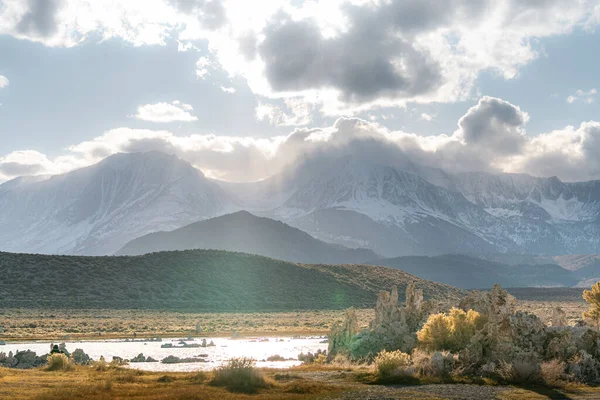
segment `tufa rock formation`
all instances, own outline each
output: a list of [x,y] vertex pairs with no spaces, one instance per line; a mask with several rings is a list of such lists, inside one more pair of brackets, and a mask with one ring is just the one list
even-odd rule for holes
[[398,308],[398,289],[394,286],[390,292],[380,290],[375,309],[375,317],[370,323],[368,328],[359,332],[357,318],[354,310],[348,310],[342,323],[335,325],[330,335],[328,352],[330,360],[338,354],[345,354],[351,359],[357,360],[362,359],[371,359],[382,350],[391,350],[400,349],[405,352],[411,350],[416,345],[416,331],[423,321],[423,293],[411,283],[406,290],[406,304],[404,308]]

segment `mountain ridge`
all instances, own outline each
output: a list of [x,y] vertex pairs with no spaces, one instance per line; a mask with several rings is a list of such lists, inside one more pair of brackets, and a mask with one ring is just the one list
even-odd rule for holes
[[138,255],[161,251],[204,249],[209,249],[235,251],[260,255],[291,262],[328,264],[332,263],[345,264],[353,264],[362,263],[377,255],[373,252],[365,249],[351,249],[317,240],[307,233],[292,227],[282,222],[263,217],[256,216],[244,210],[233,213],[193,223],[169,232],[159,232],[151,233],[130,241],[114,255]]
[[[113,253],[135,238],[154,232],[177,229],[188,224],[244,209],[264,217],[275,219],[302,230],[319,240],[346,246],[367,248],[387,258],[412,255],[440,255],[454,253],[527,253],[551,256],[570,254],[600,253],[600,181],[565,183],[555,178],[537,178],[522,174],[492,174],[484,172],[452,173],[405,160],[394,161],[394,165],[378,164],[358,157],[314,158],[293,164],[279,174],[255,183],[225,183],[207,178],[190,164],[176,157],[154,152],[112,155],[98,164],[60,176],[25,179],[0,184],[0,242],[6,251],[99,255]],[[135,169],[126,166],[138,159]]]
[[417,288],[423,289],[425,297],[439,300],[458,299],[464,294],[461,290],[447,285],[427,281],[404,272],[384,267],[361,265],[313,265],[293,263],[255,255],[215,250],[190,250],[186,251],[162,252],[138,256],[109,256],[95,257],[0,253],[0,268],[3,278],[0,282],[0,308],[87,308],[180,310],[195,311],[276,311],[360,308],[373,307],[379,290],[388,290],[394,285],[398,285],[402,296],[407,285],[414,281]]

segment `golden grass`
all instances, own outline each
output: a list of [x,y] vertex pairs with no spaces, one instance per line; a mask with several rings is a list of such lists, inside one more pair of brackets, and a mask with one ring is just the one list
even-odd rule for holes
[[581,400],[588,399],[596,399],[600,398],[600,387],[593,387],[574,384],[570,384],[563,388],[551,388],[538,386],[532,387],[514,388],[503,392],[498,395],[498,400],[530,400],[563,399]]
[[[342,321],[344,310],[335,310],[265,313],[191,313],[144,310],[114,310],[96,309],[90,310],[30,309],[2,309],[0,313],[0,326],[4,328],[4,333],[0,333],[0,339],[11,340],[63,340],[68,338],[77,339],[98,339],[133,338],[135,333],[136,338],[163,337],[183,337],[191,334],[195,336],[231,336],[233,331],[242,336],[293,335],[327,335],[335,321]],[[360,324],[365,327],[375,314],[372,309],[357,310]],[[196,323],[200,324],[201,332],[196,334]]]
[[[5,330],[0,335],[0,339],[11,340],[32,340],[97,339],[134,338],[164,337],[203,336],[231,336],[233,331],[243,336],[292,335],[328,335],[333,323],[342,320],[345,311],[339,310],[328,310],[262,313],[202,313],[138,310],[82,309],[78,310],[44,309],[2,309],[0,313],[0,326]],[[519,301],[519,310],[532,312],[541,317],[549,316],[553,308],[560,306],[567,314],[568,319],[572,322],[580,318],[582,312],[586,310],[586,304],[582,302]],[[359,326],[367,326],[369,321],[374,317],[374,309],[358,309]],[[196,323],[200,324],[201,332],[196,334]]]
[[298,399],[309,398],[314,395],[339,392],[342,388],[323,382],[302,380],[280,383],[274,382],[267,388],[258,390],[256,394],[250,395],[229,392],[226,388],[209,386],[208,379],[198,379],[198,373],[179,373],[145,372],[121,368],[113,368],[106,371],[98,371],[89,367],[77,367],[72,372],[48,372],[41,369],[29,370],[0,370],[3,374],[0,380],[0,399],[28,399],[47,400],[70,399],[83,399],[96,400],[130,398],[156,400],[179,399],[217,399],[221,400],[246,399],[264,400],[279,399]]

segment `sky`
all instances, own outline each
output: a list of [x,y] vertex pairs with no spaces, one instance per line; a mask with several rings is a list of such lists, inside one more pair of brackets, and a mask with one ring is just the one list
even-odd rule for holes
[[310,154],[367,156],[361,150],[368,144],[371,161],[406,159],[447,170],[525,173],[537,176],[556,176],[565,181],[600,179],[600,77],[600,0],[265,0],[258,2],[233,0],[0,0],[0,182],[22,175],[59,174],[90,165],[114,153],[155,150],[176,154],[214,178],[235,181],[259,180]]

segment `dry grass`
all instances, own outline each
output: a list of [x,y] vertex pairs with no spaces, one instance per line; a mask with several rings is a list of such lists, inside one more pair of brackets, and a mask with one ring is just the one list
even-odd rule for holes
[[[63,340],[67,338],[84,339],[133,338],[135,334],[138,338],[161,337],[179,337],[191,334],[195,336],[231,336],[233,330],[241,335],[328,335],[333,322],[342,320],[345,311],[336,310],[266,313],[191,313],[143,310],[113,310],[97,309],[87,310],[35,309],[2,309],[0,313],[0,326],[4,328],[4,333],[0,333],[0,338],[8,340]],[[361,309],[357,311],[360,325],[366,326],[375,313],[372,309]],[[196,334],[196,323],[200,324],[201,332]]]
[[215,370],[213,378],[210,382],[211,386],[225,387],[232,392],[253,394],[262,389],[268,388],[272,385],[256,367],[254,359],[244,358],[233,358],[224,365]]
[[279,383],[272,378],[275,372],[265,370],[266,379],[273,382],[268,387],[259,390],[257,394],[249,395],[231,392],[225,388],[208,385],[209,380],[214,377],[214,373],[182,373],[146,372],[120,368],[98,371],[91,367],[76,366],[73,371],[47,373],[43,369],[25,370],[1,370],[4,374],[0,381],[0,399],[8,399],[21,400],[26,399],[49,400],[83,399],[95,400],[133,398],[154,400],[181,399],[215,399],[224,400],[243,399],[264,400],[287,399],[301,399],[325,393],[329,394],[342,390],[337,386],[333,386],[325,382],[305,380],[301,378]]
[[[241,335],[327,335],[335,321],[341,321],[345,312],[341,310],[329,310],[286,312],[226,313],[203,313],[137,310],[83,309],[77,310],[52,309],[2,309],[0,313],[0,326],[5,330],[0,335],[3,340],[53,340],[103,338],[133,338],[135,334],[138,338],[155,337],[177,337],[190,335],[198,336],[231,336],[233,330]],[[519,301],[519,310],[535,313],[542,318],[549,317],[555,307],[560,306],[567,313],[567,317],[572,323],[581,317],[581,313],[586,310],[586,302]],[[358,309],[359,326],[366,326],[374,315],[373,309]],[[201,332],[196,335],[196,323],[200,324]]]
[[567,319],[571,324],[580,319],[583,312],[587,310],[589,306],[583,300],[579,301],[533,301],[529,300],[527,301],[519,300],[517,310],[534,313],[544,320],[546,320],[550,318],[553,309],[560,306],[566,313]]
[[73,365],[67,356],[63,354],[53,354],[48,357],[48,364],[45,368],[46,371],[70,371],[74,369]]

